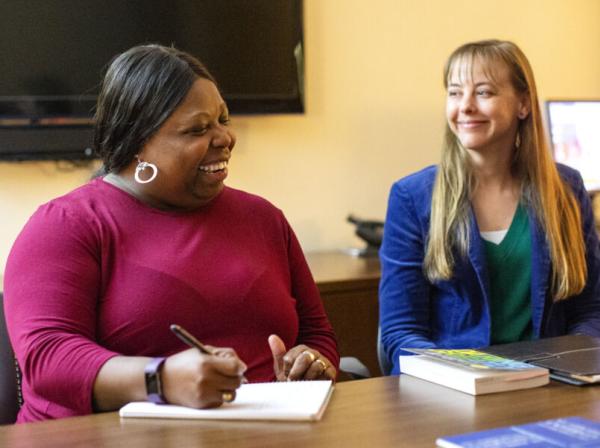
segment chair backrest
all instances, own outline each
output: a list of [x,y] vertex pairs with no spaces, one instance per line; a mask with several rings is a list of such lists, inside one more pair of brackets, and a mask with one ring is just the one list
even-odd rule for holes
[[386,376],[389,375],[392,369],[392,364],[386,355],[381,340],[381,327],[378,327],[377,344],[377,353],[379,365],[382,375]]
[[13,350],[8,336],[4,312],[3,295],[0,291],[0,424],[10,424],[15,422],[19,408],[17,373]]

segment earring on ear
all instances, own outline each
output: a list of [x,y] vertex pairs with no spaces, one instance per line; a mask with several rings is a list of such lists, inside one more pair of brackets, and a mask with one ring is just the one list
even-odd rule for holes
[[[141,184],[151,183],[156,177],[158,173],[158,169],[156,165],[148,162],[142,161],[137,155],[135,156],[138,161],[135,171],[134,177],[135,181]],[[149,178],[145,180],[141,179],[139,174],[148,168],[152,170],[152,173]]]
[[518,148],[520,147],[521,143],[520,131],[517,131],[515,141],[515,148],[519,149]]

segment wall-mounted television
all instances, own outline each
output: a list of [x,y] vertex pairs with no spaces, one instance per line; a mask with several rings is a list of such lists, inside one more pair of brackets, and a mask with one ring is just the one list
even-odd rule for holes
[[586,189],[591,192],[600,191],[600,99],[598,100],[546,100],[546,110],[550,136],[554,157],[556,161],[577,169],[583,177]]
[[191,53],[204,62],[215,77],[232,114],[303,113],[303,33],[302,0],[99,0],[82,2],[78,0],[45,0],[41,1],[1,0],[0,5],[0,58],[2,65],[0,72],[0,160],[83,159],[92,158],[91,142],[93,110],[101,79],[109,61],[117,54],[140,43],[156,43],[175,46]]

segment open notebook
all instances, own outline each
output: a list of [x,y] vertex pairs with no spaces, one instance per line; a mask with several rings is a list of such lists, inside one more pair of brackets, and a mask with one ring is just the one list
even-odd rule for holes
[[236,392],[235,402],[223,404],[220,408],[208,409],[198,409],[172,405],[159,405],[149,402],[133,402],[126,405],[119,410],[120,417],[153,418],[239,420],[274,420],[297,421],[313,421],[320,420],[326,408],[333,389],[332,381],[298,381],[296,382],[279,382],[244,384]]

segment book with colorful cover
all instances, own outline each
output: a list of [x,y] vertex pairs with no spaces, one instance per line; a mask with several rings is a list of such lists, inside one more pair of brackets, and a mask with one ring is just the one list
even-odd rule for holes
[[581,417],[568,417],[556,419],[547,420],[521,425],[517,425],[457,435],[441,437],[436,440],[437,446],[441,448],[498,448],[502,447],[521,448],[591,448],[600,446],[600,423]]
[[419,349],[405,348],[416,355],[400,356],[400,369],[402,373],[407,374],[435,383],[474,395],[499,392],[536,387],[548,384],[549,380],[549,373],[547,369],[535,366],[522,362],[470,349]]
[[515,370],[530,370],[536,368],[530,364],[520,361],[503,357],[477,350],[471,349],[415,349],[407,348],[403,350],[441,360],[453,364],[478,369]]

